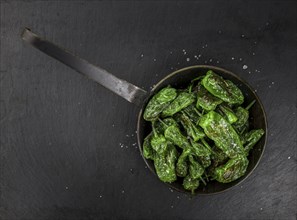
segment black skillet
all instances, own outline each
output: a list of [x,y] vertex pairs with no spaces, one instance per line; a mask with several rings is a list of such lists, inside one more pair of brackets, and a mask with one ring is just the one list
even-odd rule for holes
[[[250,86],[235,74],[231,72],[215,66],[200,65],[187,67],[176,71],[170,74],[164,78],[154,87],[152,91],[148,92],[124,80],[118,78],[100,67],[95,66],[63,49],[31,32],[31,30],[26,28],[22,33],[22,39],[46,54],[58,60],[82,74],[102,85],[128,101],[140,107],[141,107],[138,117],[137,132],[138,145],[142,156],[149,169],[156,175],[153,162],[144,158],[142,152],[142,145],[144,138],[148,135],[151,130],[150,124],[143,119],[143,110],[151,96],[152,96],[162,88],[169,85],[179,88],[189,84],[192,79],[200,75],[205,74],[207,70],[212,70],[223,77],[232,81],[239,86],[245,96],[245,105],[253,100],[257,101],[250,111],[250,122],[251,128],[262,128],[265,132],[265,136],[255,145],[248,158],[250,162],[245,175],[237,180],[227,184],[223,184],[215,181],[211,181],[205,186],[201,185],[196,192],[196,194],[212,194],[224,191],[238,184],[247,178],[257,166],[264,151],[267,137],[267,125],[265,112],[259,98]],[[180,179],[169,186],[177,190],[183,192],[188,192],[183,189]]]

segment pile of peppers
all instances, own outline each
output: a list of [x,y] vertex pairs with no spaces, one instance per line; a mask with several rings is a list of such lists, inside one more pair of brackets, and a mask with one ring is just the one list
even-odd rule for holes
[[171,183],[181,178],[184,188],[194,193],[201,183],[205,185],[210,181],[217,181],[221,183],[228,183],[238,179],[244,175],[250,161],[246,158],[253,147],[261,138],[264,134],[264,129],[250,129],[249,122],[249,110],[254,105],[255,101],[251,102],[247,106],[243,106],[244,101],[244,97],[240,89],[232,82],[223,78],[210,69],[204,76],[200,76],[193,80],[187,88],[183,89],[177,89],[169,86],[162,89],[150,99],[144,111],[143,118],[152,123],[152,132],[144,139],[143,148],[143,154],[146,159],[153,160],[156,172],[161,181]]

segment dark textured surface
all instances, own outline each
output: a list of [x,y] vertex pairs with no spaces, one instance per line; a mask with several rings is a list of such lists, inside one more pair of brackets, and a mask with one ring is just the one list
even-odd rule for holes
[[[0,180],[0,220],[25,219],[97,219],[101,218],[146,219],[296,219],[296,26],[296,1],[267,2],[219,1],[143,3],[129,2],[31,1],[1,1],[1,90],[0,99],[1,119]],[[196,64],[210,63],[233,71],[250,83],[256,90],[266,109],[269,127],[268,144],[263,158],[257,169],[243,184],[223,194],[191,198],[177,192],[172,192],[146,169],[137,148],[135,132],[138,108],[29,46],[21,41],[19,35],[24,26],[71,50],[95,64],[99,65],[120,77],[147,89],[174,69]],[[243,70],[245,64],[249,67]]]

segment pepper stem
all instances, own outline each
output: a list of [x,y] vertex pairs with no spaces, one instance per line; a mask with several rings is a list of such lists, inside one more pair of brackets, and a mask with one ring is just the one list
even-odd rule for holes
[[205,186],[207,185],[203,178],[200,176],[199,178],[203,183]]
[[152,128],[154,136],[157,136],[157,133],[155,127],[155,121],[152,121]]
[[158,117],[159,122],[160,122],[166,127],[167,127],[169,126],[165,123],[159,118]]
[[248,110],[253,106],[256,101],[257,100],[254,100],[244,109]]
[[215,153],[210,146],[205,140],[204,138],[201,138],[201,140],[203,144],[208,150],[214,154],[215,154]]

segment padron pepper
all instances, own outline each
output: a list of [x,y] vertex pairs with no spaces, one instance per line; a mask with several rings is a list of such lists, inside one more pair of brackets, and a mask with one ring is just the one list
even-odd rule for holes
[[185,108],[191,104],[195,101],[195,95],[191,93],[185,92],[180,92],[177,97],[167,106],[166,107],[162,112],[162,117],[165,117],[172,116],[176,113],[180,111],[184,108]]
[[158,176],[161,181],[170,183],[176,180],[175,165],[177,158],[177,154],[178,154],[176,149],[173,145],[169,145],[168,148],[168,150],[164,153],[166,154],[156,154],[154,162],[155,169]]
[[242,133],[248,128],[249,110],[253,105],[254,105],[255,101],[254,99],[246,108],[239,106],[236,108],[235,113],[238,119],[233,125],[233,126],[237,131],[237,132],[241,134]]
[[215,110],[217,106],[223,102],[222,100],[214,96],[206,90],[203,86],[199,85],[198,87],[199,89],[197,95],[197,101],[196,106],[197,108],[201,107],[203,109],[207,111]]
[[196,125],[198,125],[200,116],[202,115],[195,106],[196,105],[192,104],[182,110],[183,113],[187,115],[192,122],[193,123]]
[[212,152],[212,151],[203,145],[199,143],[195,142],[192,139],[191,142],[191,150],[195,156],[201,157],[210,156]]
[[144,111],[144,112],[143,116],[145,120],[150,121],[155,120],[162,111],[176,98],[177,94],[177,93],[176,89],[170,87],[166,87],[161,90],[151,98],[146,107]]
[[215,73],[211,70],[209,70],[204,78],[203,78],[201,82],[202,84],[211,94],[224,101],[231,104],[242,104],[244,101],[244,97],[241,91],[234,83],[229,80],[225,80],[220,76]]
[[246,146],[245,144],[244,148],[246,152],[247,155],[249,152],[254,146],[261,138],[264,134],[265,133],[263,129],[255,129],[257,130],[252,130],[245,134],[244,138],[246,143]]
[[223,105],[219,105],[219,108],[223,113],[225,117],[228,121],[231,124],[235,123],[238,119],[236,115],[233,111],[232,109],[227,106],[222,104]]
[[239,156],[230,159],[227,163],[216,168],[214,170],[213,175],[212,173],[213,178],[219,182],[224,183],[228,183],[233,181],[239,178],[245,174],[249,162],[245,155],[237,155]]
[[199,163],[200,162],[196,161],[192,155],[189,155],[189,172],[190,176],[194,179],[201,179],[201,177],[203,174],[205,170],[204,169]]
[[213,166],[216,167],[219,165],[221,165],[225,163],[229,158],[220,148],[216,147],[214,147],[213,150],[213,154],[211,156]]
[[202,130],[193,123],[192,122],[186,114],[182,113],[181,113],[177,115],[177,117],[180,121],[186,131],[188,136],[190,137],[195,141],[197,141],[205,136],[205,135]]
[[153,135],[152,131],[144,140],[143,147],[143,156],[147,159],[149,159],[154,160],[156,152],[155,151],[152,147],[150,141],[151,143],[151,139]]
[[168,142],[162,133],[159,133],[156,128],[155,123],[157,122],[153,121],[152,125],[153,131],[153,136],[151,138],[151,142],[150,142],[152,147],[158,154],[162,154],[167,150]]
[[210,156],[199,156],[198,159],[203,168],[206,168],[210,166],[211,164],[211,160]]
[[188,171],[188,167],[187,160],[190,153],[190,149],[186,148],[188,149],[184,149],[182,153],[179,157],[176,165],[176,172],[177,176],[181,177],[185,177],[187,175]]
[[189,148],[190,150],[191,146],[187,139],[181,132],[179,128],[173,125],[167,127],[164,133],[165,138],[167,139],[179,147],[183,149]]
[[183,180],[183,185],[184,189],[191,191],[191,192],[193,195],[195,191],[199,186],[199,181],[198,179],[194,179],[189,175],[187,175]]
[[226,121],[221,115],[213,111],[211,111],[201,117],[199,124],[204,130],[204,131],[208,138],[212,139],[215,142],[216,146],[220,148],[224,153],[228,155],[228,157],[233,158],[237,156],[239,154],[244,154],[244,149],[243,147],[239,136],[231,125],[231,124]]

